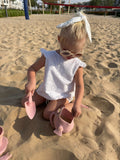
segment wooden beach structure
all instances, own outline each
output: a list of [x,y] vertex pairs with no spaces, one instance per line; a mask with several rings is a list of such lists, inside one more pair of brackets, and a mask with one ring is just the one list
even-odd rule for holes
[[[111,11],[108,12],[113,12],[113,9],[117,9],[120,10],[120,6],[98,6],[86,5],[72,4],[71,5],[71,0],[69,0],[69,4],[65,4],[61,3],[63,1],[59,0],[59,3],[54,3],[50,1],[52,0],[43,0],[42,3],[43,1],[42,5],[43,15],[45,10],[45,5],[50,5],[50,14],[52,11],[52,6],[59,6],[59,14],[61,14],[61,6],[68,7],[68,15],[70,12],[70,7],[76,7],[77,9],[77,7],[81,9],[84,8],[86,11],[88,7],[88,10],[91,8],[92,8],[92,11],[97,12],[98,9],[104,9],[104,11],[99,11],[101,12],[105,13],[103,14],[106,15],[108,8],[110,10],[111,8]],[[26,9],[24,4],[24,11]],[[24,2],[26,1],[28,0],[24,0]],[[26,13],[27,13],[26,11],[25,15],[26,17]],[[86,12],[90,13],[89,12],[89,11]],[[26,7],[28,8],[27,5]],[[116,15],[116,12],[115,13]]]

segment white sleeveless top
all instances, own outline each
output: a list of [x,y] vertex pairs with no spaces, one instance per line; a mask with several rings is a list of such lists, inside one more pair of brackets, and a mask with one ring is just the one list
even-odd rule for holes
[[41,53],[45,56],[46,59],[45,64],[45,69],[44,82],[38,87],[37,92],[39,95],[49,100],[55,100],[59,99],[66,98],[69,100],[73,99],[73,98],[75,94],[75,89],[74,76],[76,72],[79,67],[86,67],[86,64],[79,59],[78,58],[74,58],[67,60],[66,60],[60,55],[55,51],[47,51],[44,49],[40,49]]

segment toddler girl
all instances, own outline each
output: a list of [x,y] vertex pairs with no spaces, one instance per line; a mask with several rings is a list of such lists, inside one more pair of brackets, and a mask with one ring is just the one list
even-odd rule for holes
[[[79,59],[82,56],[84,48],[88,38],[91,42],[91,35],[90,26],[85,15],[84,14],[80,12],[78,16],[73,18],[70,20],[57,26],[57,28],[61,29],[60,33],[58,37],[58,41],[60,46],[60,49],[56,50],[48,51],[44,49],[41,49],[42,56],[28,69],[27,77],[28,75],[28,81],[25,87],[26,96],[22,99],[22,104],[24,107],[24,104],[27,100],[31,92],[33,96],[33,99],[37,105],[41,104],[47,100],[49,100],[49,102],[45,108],[43,114],[44,119],[49,119],[51,113],[59,108],[59,107],[64,106],[70,111],[72,112],[74,117],[78,117],[81,113],[81,105],[84,92],[83,72],[83,68],[87,65]],[[36,80],[35,76],[37,71],[44,67],[45,65],[45,72],[44,79],[43,83],[39,86],[37,90],[35,90],[36,86]],[[69,103],[73,100],[74,95],[75,99],[73,103]]]

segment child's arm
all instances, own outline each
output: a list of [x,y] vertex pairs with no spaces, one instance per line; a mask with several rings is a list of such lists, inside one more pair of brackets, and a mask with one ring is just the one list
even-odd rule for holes
[[27,76],[28,78],[28,82],[25,87],[26,96],[27,98],[30,92],[31,92],[33,95],[36,87],[36,77],[35,76],[37,71],[43,67],[44,65],[45,67],[45,57],[42,55],[35,63],[28,68]]
[[73,116],[78,117],[81,113],[81,109],[80,105],[81,105],[84,93],[84,88],[83,73],[83,68],[82,67],[78,68],[78,69],[75,75],[75,80],[76,86],[75,99],[72,111],[73,115]]

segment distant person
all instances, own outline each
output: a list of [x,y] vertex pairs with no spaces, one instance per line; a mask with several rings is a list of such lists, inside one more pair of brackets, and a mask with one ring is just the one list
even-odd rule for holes
[[[50,114],[54,111],[55,111],[59,108],[64,106],[69,110],[71,111],[74,117],[79,117],[81,113],[81,107],[84,91],[83,68],[86,67],[86,64],[78,58],[81,58],[88,39],[91,41],[91,32],[89,23],[86,17],[86,15],[81,12],[80,12],[78,16],[71,19],[70,20],[59,25],[56,27],[61,29],[60,33],[58,36],[58,40],[60,48],[58,50],[54,50],[48,51],[44,49],[41,49],[41,57],[33,64],[29,67],[27,75],[28,77],[28,81],[25,87],[25,96],[22,100],[22,103],[23,107],[26,101],[27,101],[30,94],[30,92],[33,96],[33,100],[35,101],[36,105],[37,106],[41,104],[47,100],[49,100],[49,102],[46,106],[43,113],[43,117],[48,120],[50,119]],[[45,67],[44,81],[40,85],[36,90],[36,72],[40,70],[43,67]],[[74,102],[72,102],[74,96],[75,98]]]

